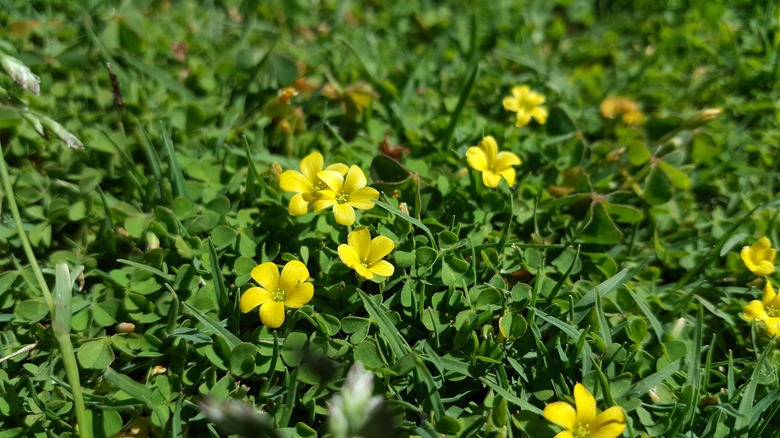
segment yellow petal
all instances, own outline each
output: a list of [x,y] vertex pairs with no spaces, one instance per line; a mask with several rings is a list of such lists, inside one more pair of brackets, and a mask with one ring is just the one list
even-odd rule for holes
[[369,270],[373,273],[377,275],[385,277],[389,277],[393,275],[394,271],[394,266],[390,262],[383,260],[369,266],[371,266]]
[[349,171],[346,175],[342,190],[344,193],[349,194],[353,193],[354,191],[358,189],[366,186],[367,180],[363,171],[358,166],[354,165],[350,167]]
[[621,406],[614,406],[599,414],[590,424],[590,438],[615,438],[621,435],[625,427],[625,418]]
[[780,330],[780,318],[774,317],[768,317],[763,321],[765,325],[765,330],[769,336],[775,336]]
[[355,208],[366,210],[372,209],[375,204],[371,201],[378,199],[379,193],[377,190],[371,187],[364,187],[356,190],[349,195],[348,199],[348,203]]
[[370,233],[366,227],[360,227],[348,234],[348,243],[355,251],[360,262],[368,260],[372,249],[372,242]]
[[284,303],[287,307],[294,308],[299,308],[308,303],[312,299],[314,292],[314,287],[312,283],[308,282],[304,282],[297,285],[287,292],[286,299]]
[[529,91],[525,99],[526,106],[531,107],[535,107],[540,105],[544,103],[546,99],[545,96],[537,92]]
[[337,171],[331,170],[324,170],[317,174],[321,181],[331,190],[336,193],[341,193],[342,191],[344,180],[344,176]]
[[572,432],[568,430],[565,430],[555,435],[554,438],[575,438]]
[[319,199],[313,203],[313,209],[315,212],[319,212],[336,204],[335,196],[333,192],[329,190],[321,190]]
[[257,287],[253,287],[246,290],[242,295],[240,299],[240,309],[242,313],[246,313],[259,306],[271,300],[272,296],[271,292],[263,288]]
[[390,253],[394,248],[395,244],[392,240],[387,237],[379,235],[370,242],[370,248],[369,255],[367,258],[369,265],[373,265]]
[[497,157],[498,147],[496,140],[491,136],[487,136],[482,139],[479,143],[479,147],[483,149],[487,160],[487,167],[492,169],[495,158]]
[[544,107],[537,107],[531,110],[530,114],[539,124],[544,125],[546,122],[549,114],[547,109]]
[[279,287],[279,280],[280,276],[278,267],[272,262],[267,262],[253,268],[251,275],[252,279],[262,287],[269,291],[276,291]]
[[529,92],[530,92],[530,87],[526,85],[521,85],[519,86],[514,86],[511,91],[512,91],[513,97],[518,100],[524,100]]
[[574,386],[574,397],[577,415],[577,423],[584,424],[590,423],[596,417],[596,405],[594,396],[581,384],[579,383]]
[[470,147],[467,151],[466,155],[467,157],[467,161],[470,167],[478,171],[483,171],[487,170],[488,165],[487,158],[483,149],[479,147]]
[[493,169],[500,172],[501,171],[515,165],[520,165],[521,161],[517,155],[511,152],[506,151],[502,151],[497,154],[494,164]]
[[344,265],[355,270],[355,266],[362,264],[361,260],[353,247],[347,244],[341,244],[338,248],[339,257]]
[[513,186],[514,184],[516,174],[515,169],[511,167],[499,172],[500,176],[504,178],[510,186]]
[[301,160],[300,164],[301,172],[312,184],[316,184],[317,180],[317,174],[323,169],[324,161],[323,156],[319,152],[315,152],[308,155]]
[[767,319],[769,316],[766,311],[761,301],[756,300],[752,300],[748,305],[744,307],[743,312],[745,318],[759,321]]
[[355,221],[355,213],[353,207],[348,204],[335,204],[333,207],[336,222],[342,225],[349,226],[353,225]]
[[294,216],[300,216],[308,213],[309,208],[310,204],[305,198],[304,193],[298,193],[291,198],[288,209],[289,213]]
[[496,188],[501,180],[501,175],[494,172],[490,170],[482,171],[482,176],[483,182],[487,187]]
[[326,167],[325,170],[332,170],[337,171],[343,175],[346,175],[349,169],[350,168],[346,165],[342,163],[335,163]]
[[281,273],[280,280],[280,289],[288,294],[298,284],[306,281],[309,277],[309,271],[303,263],[297,260],[292,260],[285,265]]
[[559,401],[550,404],[545,407],[542,415],[549,421],[570,430],[574,428],[577,418],[577,414],[574,408],[567,403]]
[[277,328],[281,326],[285,318],[285,313],[284,304],[281,302],[269,301],[262,305],[259,312],[261,321],[264,325],[270,328]]
[[760,260],[752,271],[755,275],[760,276],[767,276],[775,272],[775,267],[773,263],[767,260]]
[[287,170],[280,175],[279,180],[279,185],[282,190],[286,192],[292,192],[297,193],[304,192],[308,193],[314,191],[314,186],[304,175],[299,172],[291,170]]
[[771,241],[765,236],[764,236],[759,239],[751,246],[752,250],[757,251],[762,249],[766,249],[771,248]]
[[762,294],[762,303],[766,306],[771,305],[777,296],[772,286],[771,281],[767,280],[765,287]]
[[503,106],[505,110],[515,112],[519,110],[519,104],[517,99],[513,97],[505,97],[502,102]]
[[523,109],[520,109],[517,113],[517,121],[515,125],[518,127],[521,127],[526,125],[530,123],[531,119],[531,114]]
[[364,264],[359,264],[353,267],[352,267],[360,276],[370,280],[374,277],[374,273],[363,265]]

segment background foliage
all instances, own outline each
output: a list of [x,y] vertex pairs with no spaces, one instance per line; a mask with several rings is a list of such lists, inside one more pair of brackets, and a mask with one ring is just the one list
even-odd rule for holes
[[[26,63],[41,79],[40,97],[16,90],[32,110],[46,114],[80,137],[84,151],[42,139],[14,108],[0,107],[0,139],[34,251],[53,284],[54,265],[65,261],[75,273],[72,332],[94,436],[112,436],[134,421],[156,436],[219,436],[196,403],[203,397],[245,400],[271,415],[273,426],[282,436],[325,436],[328,402],[356,360],[375,370],[375,392],[383,395],[402,436],[553,436],[557,430],[539,415],[546,403],[567,398],[580,380],[597,396],[601,409],[618,403],[628,414],[627,436],[766,436],[778,428],[777,345],[739,315],[763,287],[739,261],[738,250],[764,234],[777,244],[778,185],[778,2],[560,0],[457,3],[344,1],[87,2],[2,2],[0,50]],[[0,211],[0,347],[4,356],[36,342],[33,351],[0,362],[0,436],[68,436],[75,425],[72,401],[44,302],[24,255],[9,212]],[[395,241],[395,275],[383,283],[359,282],[335,253],[349,231],[326,214],[289,217],[275,168],[297,169],[299,159],[317,150],[330,162],[357,163],[384,194],[383,205],[359,215],[359,223]],[[240,314],[236,303],[257,263],[295,259],[309,266],[316,297],[276,330],[263,328],[256,313]],[[475,171],[466,169],[465,150],[488,134],[523,159],[515,188],[487,189]],[[519,83],[547,95],[548,123],[517,128],[500,102]],[[601,116],[598,105],[609,95],[637,100],[646,116],[643,125],[629,126]],[[277,97],[289,85],[301,92],[287,104]],[[497,339],[502,315],[511,340]],[[712,119],[702,110],[718,107],[723,113]],[[115,74],[121,99],[113,88],[107,64]],[[412,219],[397,213],[403,201]]]

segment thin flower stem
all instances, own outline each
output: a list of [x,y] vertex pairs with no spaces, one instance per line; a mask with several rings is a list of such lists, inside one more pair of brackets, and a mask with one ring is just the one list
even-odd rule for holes
[[[55,314],[55,306],[52,296],[22,225],[21,217],[15,197],[4,154],[0,144],[0,175],[10,210],[12,214],[22,246],[47,304],[52,319]],[[80,438],[91,438],[92,434],[86,420],[86,410],[83,397],[78,367],[69,334],[65,336],[56,336],[63,359],[69,384],[70,384],[73,396]]]

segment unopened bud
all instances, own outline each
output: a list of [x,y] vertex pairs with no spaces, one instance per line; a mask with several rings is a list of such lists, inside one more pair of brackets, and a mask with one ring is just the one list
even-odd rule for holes
[[410,215],[408,207],[406,203],[407,202],[401,202],[399,205],[399,210],[403,213],[407,215]]
[[160,243],[159,239],[156,235],[156,234],[150,231],[149,230],[146,234],[146,238],[148,245],[148,250],[152,250],[160,247]]
[[163,375],[163,374],[167,373],[167,368],[163,366],[159,365],[157,365],[152,369],[151,376]]
[[117,330],[121,333],[132,333],[135,329],[135,324],[126,322],[124,322],[117,325]]

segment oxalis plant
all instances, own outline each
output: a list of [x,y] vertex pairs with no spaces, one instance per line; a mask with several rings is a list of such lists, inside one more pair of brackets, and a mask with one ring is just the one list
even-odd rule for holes
[[0,130],[3,155],[0,224],[0,438],[94,436],[98,438],[268,437],[283,438],[477,437],[484,438],[770,438],[780,423],[780,275],[777,268],[780,129],[777,116],[780,33],[777,4],[762,2],[692,2],[553,0],[459,2],[297,1],[226,0],[217,2],[8,0],[0,10],[2,60]]
[[[76,415],[78,435],[83,438],[92,437],[92,429],[88,423],[78,366],[70,336],[71,332],[72,302],[71,292],[77,277],[82,273],[83,267],[70,271],[66,263],[58,263],[55,268],[55,286],[53,295],[50,289],[28,239],[15,198],[13,185],[5,158],[5,151],[0,144],[0,174],[5,195],[5,201],[11,212],[18,235],[51,319],[51,325],[66,371],[67,381],[72,397]],[[17,96],[15,89],[10,90],[0,85],[0,109],[13,113],[27,122],[43,137],[53,134],[72,148],[82,149],[83,145],[80,140],[61,125],[48,117],[31,111],[22,97]],[[17,59],[5,53],[0,48],[0,64],[2,71],[12,79],[21,89],[38,95],[40,91],[40,79],[30,69]],[[37,344],[30,344],[4,359],[20,354],[25,354],[34,349]]]

